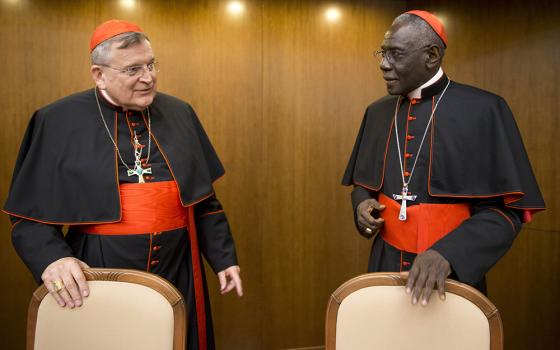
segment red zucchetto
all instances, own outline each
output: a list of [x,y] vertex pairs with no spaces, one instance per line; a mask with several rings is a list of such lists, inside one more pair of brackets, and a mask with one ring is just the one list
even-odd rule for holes
[[421,18],[430,25],[435,32],[441,39],[447,48],[447,36],[444,27],[442,23],[436,16],[429,12],[421,10],[412,10],[405,13],[416,15]]
[[121,20],[110,20],[103,23],[96,28],[91,38],[90,43],[90,53],[100,44],[106,40],[111,38],[117,35],[128,32],[135,32],[142,33],[143,31],[139,26],[133,23],[127,21]]

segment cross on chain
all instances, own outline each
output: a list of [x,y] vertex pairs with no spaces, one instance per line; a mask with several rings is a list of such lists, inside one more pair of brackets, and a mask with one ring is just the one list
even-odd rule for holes
[[407,218],[406,206],[407,200],[412,201],[414,201],[417,197],[417,195],[408,195],[408,187],[404,186],[401,191],[401,195],[393,194],[394,201],[395,200],[401,200],[401,206],[398,219],[405,222]]
[[142,149],[135,132],[134,136],[135,156],[135,165],[133,169],[128,169],[127,174],[128,172],[128,176],[132,176],[134,175],[138,176],[138,183],[145,183],[144,179],[143,174],[152,174],[152,169],[150,168],[143,169],[141,163],[141,159]]

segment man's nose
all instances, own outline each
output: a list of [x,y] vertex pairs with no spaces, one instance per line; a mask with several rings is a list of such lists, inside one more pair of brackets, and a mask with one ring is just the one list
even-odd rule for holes
[[391,66],[388,61],[386,57],[384,56],[383,56],[380,61],[379,66],[382,71],[387,71],[391,69]]
[[148,83],[150,83],[153,81],[155,73],[154,71],[150,71],[146,66],[144,66],[140,77],[140,81]]

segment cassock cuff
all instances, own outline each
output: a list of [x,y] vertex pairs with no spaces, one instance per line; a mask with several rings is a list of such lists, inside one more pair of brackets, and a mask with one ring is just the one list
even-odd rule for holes
[[378,197],[376,196],[378,195],[374,192],[357,185],[355,185],[353,190],[351,193],[351,197],[352,205],[354,213],[355,213],[358,205],[365,200]]
[[61,258],[73,256],[73,252],[65,241],[61,230],[61,226],[49,225],[27,220],[23,220],[12,228],[12,242],[18,254],[25,264],[28,267],[37,283],[42,283],[41,276],[48,265]]

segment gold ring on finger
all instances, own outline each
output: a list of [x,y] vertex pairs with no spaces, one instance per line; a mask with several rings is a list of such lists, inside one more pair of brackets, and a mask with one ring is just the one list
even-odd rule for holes
[[62,280],[54,280],[56,281],[52,281],[51,284],[52,285],[53,293],[56,293],[60,291],[65,288],[64,284]]

